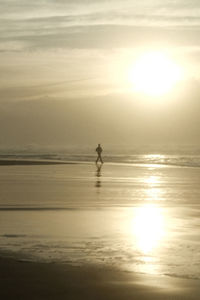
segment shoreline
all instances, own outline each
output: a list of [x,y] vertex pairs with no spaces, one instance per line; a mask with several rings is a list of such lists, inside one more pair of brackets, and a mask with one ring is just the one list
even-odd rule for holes
[[[83,165],[87,164],[91,165],[99,165],[95,163],[95,159],[94,161],[81,161],[83,160],[77,161],[58,160],[52,159],[39,159],[21,158],[23,159],[17,158],[0,158],[0,167],[3,166],[29,166],[48,165]],[[131,162],[122,162],[106,161],[108,162],[103,162],[110,166],[112,165],[116,166],[137,167],[144,168],[148,167],[155,168],[186,168],[199,169],[200,167],[200,166],[179,165],[179,164],[158,163],[151,163]],[[104,165],[103,163],[102,166]]]
[[65,264],[54,263],[29,262],[16,258],[9,258],[0,256],[0,295],[1,299],[36,299],[34,300],[55,299],[93,300],[95,299],[100,300],[109,299],[122,300],[136,299],[147,300],[152,299],[156,300],[167,299],[186,299],[195,300],[199,299],[199,295],[200,289],[199,284],[199,280],[191,280],[175,278],[171,278],[166,276],[148,275],[126,272],[113,268],[109,267],[89,265],[83,266],[73,266]]

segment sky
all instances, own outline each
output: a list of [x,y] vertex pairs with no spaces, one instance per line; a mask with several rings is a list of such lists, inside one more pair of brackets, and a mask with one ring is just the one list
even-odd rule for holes
[[[200,2],[196,0],[140,0],[100,0],[0,0],[0,9],[1,13],[0,26],[0,142],[1,147],[36,145],[41,146],[92,146],[100,142],[104,145],[122,145],[134,147],[140,144],[186,144],[200,145],[199,133],[200,113]],[[185,77],[170,92],[158,97],[139,93],[131,89],[128,75],[131,66],[142,53],[148,53],[148,51],[159,51],[167,53],[172,60],[182,68]]]

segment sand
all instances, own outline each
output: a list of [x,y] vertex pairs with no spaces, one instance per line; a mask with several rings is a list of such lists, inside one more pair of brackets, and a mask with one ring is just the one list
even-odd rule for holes
[[199,299],[200,289],[198,280],[189,280],[145,275],[128,272],[123,272],[119,270],[97,266],[71,266],[63,264],[53,264],[28,262],[15,259],[0,257],[0,299],[28,299],[32,300],[57,299],[77,299],[100,300],[113,299],[117,300],[144,299]]
[[[1,166],[0,183],[0,242],[0,299],[38,300],[53,299],[125,300],[134,299],[182,299],[195,300],[199,299],[200,291],[199,280],[193,280],[188,277],[199,278],[199,197],[200,193],[199,184],[200,173],[198,168],[175,168],[116,165],[105,164],[100,172],[94,164],[78,165],[56,165],[26,166],[20,165],[9,165]],[[163,217],[165,234],[161,243],[158,238],[159,242],[154,251],[144,257],[140,242],[147,240],[149,245],[142,243],[142,246],[153,246],[159,225],[160,217]],[[141,226],[139,237],[132,230],[132,220],[138,221]],[[153,204],[155,209],[151,209],[145,214],[149,202]],[[3,255],[3,251],[11,251],[13,258]],[[29,261],[34,256],[36,261],[43,261],[43,263]],[[81,264],[79,266],[71,266],[73,262]],[[159,275],[151,275],[154,269]],[[149,227],[152,221],[155,226]],[[148,215],[149,223],[145,223]]]

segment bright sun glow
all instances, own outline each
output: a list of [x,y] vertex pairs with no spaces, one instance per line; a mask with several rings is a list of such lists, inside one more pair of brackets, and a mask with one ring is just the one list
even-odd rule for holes
[[170,91],[174,86],[177,82],[181,80],[183,76],[183,72],[180,67],[167,56],[163,53],[159,52],[150,52],[141,56],[135,63],[131,68],[129,75],[129,80],[134,89],[135,90],[151,96],[159,96],[164,94]]

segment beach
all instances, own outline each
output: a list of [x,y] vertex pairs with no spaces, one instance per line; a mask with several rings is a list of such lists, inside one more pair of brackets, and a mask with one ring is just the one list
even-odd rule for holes
[[166,278],[155,276],[142,275],[133,273],[122,272],[114,268],[100,268],[93,265],[78,267],[66,265],[24,262],[16,259],[0,258],[0,295],[1,299],[50,299],[102,299],[115,299],[119,300],[138,299],[189,299],[194,300],[199,299],[200,288],[199,281],[173,278]]
[[199,300],[200,296],[200,45],[200,0],[152,0],[146,1],[124,0],[34,0],[0,0],[1,19],[0,24],[0,132],[0,300]]
[[200,274],[199,267],[200,248],[199,235],[199,201],[200,191],[199,184],[200,168],[146,164],[139,165],[107,163],[101,167],[91,163],[61,164],[20,164],[5,164],[0,167],[0,269],[0,295],[2,299],[137,299],[198,299]]

